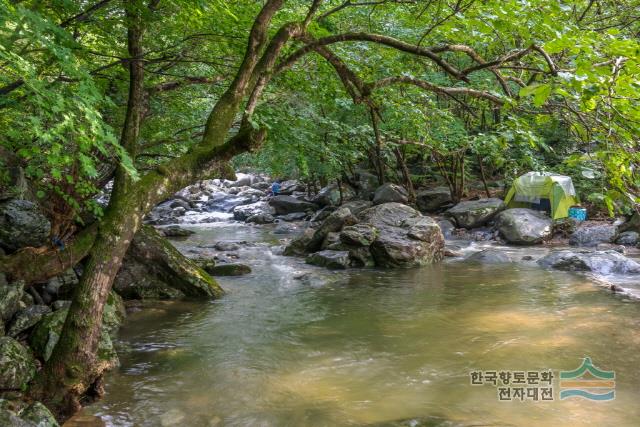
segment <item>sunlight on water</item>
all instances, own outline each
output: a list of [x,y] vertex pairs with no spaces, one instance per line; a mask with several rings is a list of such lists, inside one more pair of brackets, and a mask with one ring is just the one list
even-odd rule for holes
[[[300,260],[273,255],[266,246],[248,246],[240,251],[241,260],[255,266],[252,275],[220,280],[229,295],[214,303],[156,303],[153,308],[131,314],[119,337],[122,368],[108,376],[106,398],[83,411],[83,420],[68,425],[100,425],[94,415],[110,426],[267,426],[396,425],[399,420],[415,420],[401,425],[612,426],[640,426],[640,308],[639,304],[611,294],[576,275],[519,266],[475,266],[453,263],[419,269],[389,271],[359,270],[336,274],[305,266]],[[495,386],[470,386],[470,370],[574,370],[586,355],[600,368],[616,371],[616,400],[602,403],[576,399],[551,402],[499,402]],[[275,241],[275,236],[247,227],[203,230],[189,240],[176,244],[183,249],[220,238],[238,241]],[[294,278],[305,271],[328,280],[312,286]]]

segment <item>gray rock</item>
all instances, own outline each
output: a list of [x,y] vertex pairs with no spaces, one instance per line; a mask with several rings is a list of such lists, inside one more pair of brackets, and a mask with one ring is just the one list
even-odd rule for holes
[[279,195],[271,198],[268,203],[275,209],[276,214],[280,215],[284,215],[296,212],[305,212],[310,210],[313,211],[317,210],[318,206],[312,203],[307,201],[301,200],[292,196],[286,195]]
[[52,303],[51,308],[55,311],[62,309],[67,308],[70,306],[71,302],[70,300],[58,300]]
[[295,212],[289,214],[277,216],[279,220],[291,222],[292,221],[299,221],[304,219],[308,216],[306,212]]
[[23,281],[17,281],[13,283],[0,284],[0,320],[9,321],[16,312],[20,308],[20,304],[23,293],[24,283]]
[[221,242],[216,242],[213,247],[215,249],[219,251],[235,251],[240,249],[240,244],[239,244],[235,242],[223,241],[219,241]]
[[267,214],[264,213],[260,214],[256,214],[249,217],[245,220],[246,223],[263,224],[267,224],[272,223],[276,220],[275,219],[271,214]]
[[296,192],[301,192],[305,191],[305,185],[296,180],[289,180],[281,182],[281,190],[279,194],[284,195],[290,195]]
[[249,186],[254,182],[255,178],[253,175],[243,174],[238,174],[238,179],[230,184],[229,186],[232,187],[240,187]]
[[69,268],[62,274],[58,276],[52,278],[46,283],[45,289],[50,295],[55,296],[59,293],[61,288],[65,287],[64,288],[69,290],[79,283],[79,279],[76,273],[73,268]]
[[[336,206],[340,205],[341,199],[341,190],[336,183],[323,187],[313,199],[312,201],[316,204],[323,207],[326,206]],[[342,201],[343,203],[352,199],[356,196],[355,191],[349,185],[343,184],[341,185],[342,195]]]
[[336,243],[340,242],[340,233],[338,232],[329,232],[325,237],[321,245],[321,249],[323,250],[327,249],[332,245]]
[[372,200],[376,189],[380,184],[377,176],[367,171],[357,171],[356,173],[358,192],[357,190],[358,197],[359,197],[365,200]]
[[373,204],[371,201],[359,200],[355,200],[343,204],[340,208],[345,208],[349,210],[353,216],[357,216],[363,211],[373,206]]
[[252,196],[246,197],[239,194],[237,195],[225,192],[215,192],[209,196],[205,204],[207,211],[224,212],[232,212],[237,206],[245,205],[256,202]]
[[377,266],[384,267],[405,267],[421,265],[439,261],[443,258],[444,238],[439,227],[435,221],[428,217],[424,217],[416,210],[408,206],[398,203],[387,203],[375,206],[361,212],[358,217],[360,221],[371,225],[378,230],[379,234],[370,247],[371,252]]
[[160,231],[165,237],[174,238],[178,238],[187,237],[195,233],[194,231],[183,228],[177,225],[172,225],[167,227],[162,228]]
[[626,231],[619,234],[615,241],[617,244],[627,246],[637,246],[640,241],[640,234],[635,231]]
[[505,209],[496,216],[496,226],[499,232],[500,236],[510,243],[521,245],[531,245],[539,243],[551,237],[552,221],[545,213],[524,208]]
[[337,209],[335,206],[326,206],[324,207],[318,211],[311,217],[310,222],[320,222],[325,220],[331,213]]
[[294,232],[298,230],[298,227],[294,224],[283,222],[278,224],[277,224],[275,228],[273,230],[273,234],[289,234]]
[[350,264],[349,251],[344,251],[324,250],[309,255],[305,260],[309,264],[315,265],[332,269],[346,269]]
[[446,219],[442,219],[437,221],[445,238],[449,238],[452,236],[453,232],[455,229],[455,225],[450,220]]
[[344,226],[356,224],[357,220],[348,208],[342,207],[331,213],[318,229],[314,232],[313,236],[306,245],[305,250],[308,253],[314,252],[319,250],[328,233],[340,231]]
[[416,195],[416,204],[419,210],[423,212],[436,212],[451,204],[452,200],[449,188],[445,187],[434,187],[436,188],[419,191]]
[[214,276],[238,276],[245,275],[251,273],[251,269],[248,265],[242,264],[233,263],[225,264],[216,265],[206,271]]
[[289,256],[303,256],[306,252],[306,248],[309,244],[313,238],[316,230],[312,228],[306,228],[302,233],[291,241],[285,248],[282,255]]
[[274,208],[270,206],[267,202],[263,201],[258,202],[233,208],[234,219],[240,221],[244,221],[250,217],[256,215],[272,215],[276,213]]
[[502,251],[494,249],[486,249],[479,252],[474,253],[465,259],[465,261],[473,263],[490,264],[496,264],[509,263],[513,261],[507,254]]
[[35,402],[30,405],[21,411],[19,415],[22,420],[32,423],[33,426],[38,427],[58,427],[59,425],[55,418],[47,408],[41,402]]
[[182,208],[186,211],[191,209],[191,205],[185,200],[178,198],[179,199],[175,199],[169,203],[169,207],[173,209],[178,208],[178,207]]
[[36,371],[35,359],[27,348],[11,337],[0,337],[0,389],[7,390],[20,390],[31,381]]
[[32,327],[45,315],[51,312],[51,309],[45,305],[33,305],[18,312],[15,316],[7,331],[7,335],[14,337]]
[[561,250],[552,252],[546,256],[537,261],[539,265],[548,268],[569,271],[587,271],[602,274],[617,274],[640,273],[640,264],[615,251],[605,251],[605,252],[585,250]]
[[360,246],[370,246],[378,236],[378,230],[372,225],[364,223],[360,223],[352,226],[348,226],[343,228],[340,234],[340,240],[347,245]]
[[47,244],[51,226],[49,221],[40,211],[37,205],[27,200],[11,199],[7,201],[0,202],[0,246],[8,251],[12,252],[24,247],[38,247]]
[[617,233],[617,226],[610,224],[599,224],[593,225],[589,223],[581,223],[570,237],[569,244],[573,246],[595,246],[600,243],[611,243],[616,239]]
[[471,201],[463,201],[446,211],[446,215],[454,220],[458,227],[470,229],[482,226],[492,219],[499,212],[504,209],[505,206],[502,200],[495,198],[487,198]]
[[408,201],[408,194],[407,190],[403,187],[399,185],[391,183],[386,183],[381,186],[377,188],[374,194],[373,200],[373,204],[376,205],[387,203],[399,203],[406,204]]

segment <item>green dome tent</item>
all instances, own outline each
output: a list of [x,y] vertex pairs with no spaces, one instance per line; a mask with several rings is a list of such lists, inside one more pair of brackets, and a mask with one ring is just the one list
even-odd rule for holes
[[557,219],[567,217],[569,208],[579,203],[571,178],[566,176],[544,172],[529,172],[515,179],[505,199],[505,204],[510,208],[528,208],[548,211],[552,219]]

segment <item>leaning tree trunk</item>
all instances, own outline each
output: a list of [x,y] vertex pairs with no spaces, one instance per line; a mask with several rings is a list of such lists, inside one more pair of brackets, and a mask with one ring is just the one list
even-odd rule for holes
[[[45,366],[40,386],[41,397],[49,407],[57,409],[58,413],[64,416],[75,412],[80,409],[80,399],[101,376],[104,370],[108,367],[100,363],[97,357],[98,345],[101,333],[103,309],[115,278],[121,266],[125,254],[142,221],[142,212],[134,205],[127,205],[126,200],[111,202],[110,208],[100,224],[96,239],[91,249],[79,284],[75,287],[72,300],[59,341]],[[127,197],[125,193],[118,197]]]

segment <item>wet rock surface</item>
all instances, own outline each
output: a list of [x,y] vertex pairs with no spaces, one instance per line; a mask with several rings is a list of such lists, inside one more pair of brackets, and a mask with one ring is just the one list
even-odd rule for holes
[[610,274],[636,274],[640,273],[640,263],[630,259],[619,253],[614,251],[571,250],[570,249],[553,252],[537,261],[542,267],[568,271],[587,271],[605,275]]

